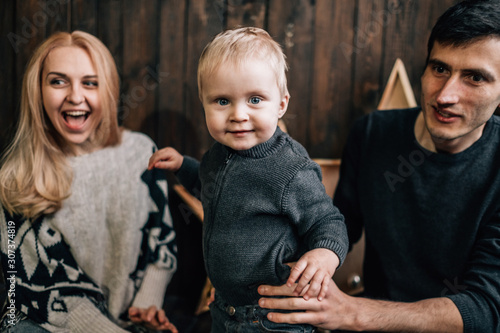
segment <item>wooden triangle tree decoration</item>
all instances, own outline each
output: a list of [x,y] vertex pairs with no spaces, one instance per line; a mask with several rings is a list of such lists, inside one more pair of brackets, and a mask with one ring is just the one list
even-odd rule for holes
[[390,75],[377,109],[380,110],[399,109],[416,107],[417,105],[409,79],[402,60],[400,58],[396,59],[395,64]]

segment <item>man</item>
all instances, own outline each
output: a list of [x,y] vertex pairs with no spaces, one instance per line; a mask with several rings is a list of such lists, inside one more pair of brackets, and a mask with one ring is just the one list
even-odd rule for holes
[[[275,322],[308,323],[324,328],[361,331],[450,332],[500,332],[500,118],[493,115],[500,102],[500,2],[496,0],[463,1],[450,8],[440,17],[429,38],[427,64],[421,79],[422,88],[421,107],[416,109],[375,112],[364,117],[354,125],[343,155],[340,179],[334,201],[345,216],[351,243],[358,241],[363,227],[366,233],[365,278],[365,297],[351,297],[341,292],[332,281],[325,300],[294,298],[261,298],[261,307],[298,311],[290,313],[270,313],[269,318]],[[264,296],[293,295],[289,287],[260,286],[259,292]]]

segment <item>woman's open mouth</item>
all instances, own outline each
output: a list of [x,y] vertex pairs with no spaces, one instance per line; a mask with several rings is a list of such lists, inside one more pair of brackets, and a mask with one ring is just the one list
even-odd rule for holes
[[63,111],[62,113],[64,120],[66,124],[70,129],[77,130],[82,128],[89,116],[91,112],[87,111],[77,110],[73,111]]

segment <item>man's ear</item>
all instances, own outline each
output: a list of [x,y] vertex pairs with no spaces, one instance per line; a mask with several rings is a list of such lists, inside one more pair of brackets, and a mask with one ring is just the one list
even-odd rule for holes
[[282,98],[280,103],[279,114],[279,118],[284,117],[282,116],[286,113],[290,97],[290,96],[287,92]]

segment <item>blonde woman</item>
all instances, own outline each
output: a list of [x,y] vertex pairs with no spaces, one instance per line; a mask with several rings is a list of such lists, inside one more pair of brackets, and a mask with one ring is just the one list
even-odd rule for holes
[[2,270],[7,282],[8,297],[0,328],[0,332],[42,332],[46,331],[83,332],[118,332],[175,329],[161,309],[164,292],[176,268],[175,236],[167,203],[166,180],[159,174],[146,170],[146,161],[155,145],[147,136],[118,128],[117,107],[119,88],[119,79],[114,61],[108,49],[96,37],[84,32],[76,31],[72,33],[59,32],[53,35],[39,46],[28,65],[23,82],[19,125],[13,141],[3,156],[0,171],[0,237]]

